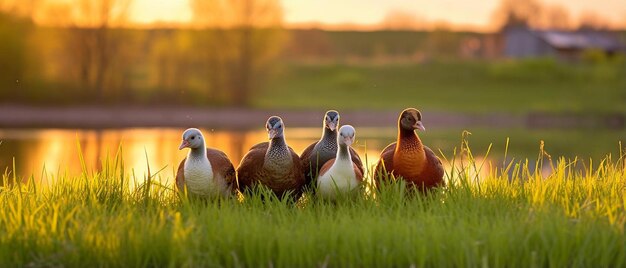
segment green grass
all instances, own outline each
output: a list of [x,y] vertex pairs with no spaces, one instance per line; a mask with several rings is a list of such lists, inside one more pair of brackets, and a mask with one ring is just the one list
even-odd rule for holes
[[[410,266],[451,267],[483,266],[504,267],[626,267],[626,196],[626,167],[623,159],[606,158],[603,162],[584,162],[550,161],[540,157],[537,167],[520,162],[509,163],[483,177],[475,177],[470,170],[479,168],[465,142],[463,149],[469,162],[447,168],[452,180],[447,187],[425,195],[406,194],[402,182],[389,183],[374,193],[376,197],[368,196],[331,203],[308,198],[295,204],[264,197],[267,193],[261,190],[241,201],[234,199],[204,202],[187,198],[159,183],[159,174],[148,174],[147,183],[136,185],[120,156],[104,160],[102,171],[93,172],[83,164],[84,173],[76,178],[58,173],[49,185],[35,183],[34,177],[22,183],[8,172],[3,176],[4,186],[0,191],[0,266],[122,266],[126,267],[151,266],[193,267],[200,266],[260,266],[283,267],[329,266],[336,267],[405,267]],[[554,170],[544,177],[536,169],[552,165]]]
[[254,98],[253,103],[256,107],[273,108],[291,108],[295,109],[335,107],[339,109],[385,109],[416,106],[426,110],[437,110],[449,112],[488,113],[526,113],[532,111],[598,113],[615,112],[626,113],[626,65],[619,60],[597,63],[567,63],[546,59],[515,61],[434,61],[422,63],[361,63],[357,64],[343,63],[321,63],[285,62],[277,75],[271,76],[265,89]]

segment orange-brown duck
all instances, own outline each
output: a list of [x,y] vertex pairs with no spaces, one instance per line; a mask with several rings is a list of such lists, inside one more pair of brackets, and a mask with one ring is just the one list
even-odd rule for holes
[[189,154],[179,165],[176,177],[176,185],[180,191],[186,187],[188,192],[194,195],[205,197],[229,196],[235,188],[236,178],[236,174],[233,165],[224,152],[214,149],[205,147],[205,141],[201,131],[195,128],[190,128],[183,133],[182,140],[179,150],[186,148],[190,148]]
[[401,113],[398,122],[398,136],[397,141],[389,145],[382,151],[380,159],[376,167],[375,176],[377,180],[383,180],[389,177],[385,173],[390,173],[397,177],[400,176],[408,183],[414,186],[419,190],[424,191],[434,187],[446,185],[443,179],[444,170],[440,160],[431,149],[423,145],[419,137],[416,133],[416,130],[425,130],[421,121],[422,117],[420,112],[413,108],[408,108]]
[[[340,117],[337,111],[331,110],[326,112],[323,125],[324,126],[321,139],[308,146],[302,153],[300,157],[303,163],[303,168],[305,175],[307,185],[314,185],[317,183],[312,180],[318,176],[320,168],[329,160],[335,158],[338,150],[337,139],[337,130],[339,127],[339,123]],[[361,174],[363,172],[363,166],[361,160],[356,152],[350,147],[349,147],[351,158],[358,168]]]
[[280,198],[284,197],[287,192],[292,192],[292,197],[296,199],[301,195],[302,187],[305,182],[304,174],[300,159],[293,149],[287,145],[284,135],[284,124],[281,118],[277,116],[271,116],[266,123],[266,127],[269,137],[269,142],[264,142],[253,146],[241,161],[240,165],[237,169],[238,179],[240,190],[244,192],[255,184],[259,183],[266,186],[274,192]]

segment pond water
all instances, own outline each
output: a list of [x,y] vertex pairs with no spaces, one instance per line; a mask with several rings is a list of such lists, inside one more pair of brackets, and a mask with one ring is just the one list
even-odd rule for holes
[[[178,150],[183,129],[173,128],[135,128],[131,129],[106,129],[100,130],[78,129],[0,129],[0,167],[3,173],[13,171],[13,159],[18,177],[28,177],[32,175],[41,180],[44,167],[47,173],[55,175],[61,173],[76,175],[81,173],[79,146],[86,163],[88,170],[97,170],[101,164],[101,160],[107,156],[114,157],[121,145],[122,154],[127,170],[132,170],[139,178],[147,173],[148,163],[152,172],[165,168],[160,175],[167,180],[172,178],[179,163],[186,155],[187,150]],[[505,152],[507,136],[510,138],[506,159],[537,159],[540,140],[545,140],[547,150],[553,157],[558,156],[589,158],[600,158],[609,153],[619,155],[619,140],[626,140],[626,131],[562,130],[494,129],[484,129],[468,130],[473,133],[468,138],[474,155],[480,159],[486,154],[489,144],[493,144],[488,159],[501,163]],[[267,140],[267,134],[263,129],[243,130],[221,130],[202,128],[208,146],[217,148],[225,152],[236,167],[243,156],[252,145]],[[357,139],[355,148],[364,160],[367,154],[367,162],[371,165],[375,164],[382,148],[395,140],[396,132],[395,128],[357,128]],[[462,129],[444,129],[420,133],[422,140],[437,153],[441,150],[447,157],[451,157],[456,149],[460,147]],[[297,153],[301,153],[309,144],[319,139],[321,132],[320,128],[287,128],[286,132],[287,142]]]

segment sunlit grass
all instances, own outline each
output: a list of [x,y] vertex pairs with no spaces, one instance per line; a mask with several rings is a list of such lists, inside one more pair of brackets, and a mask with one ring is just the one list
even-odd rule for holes
[[[448,186],[425,195],[409,194],[401,181],[384,184],[372,194],[330,202],[318,200],[308,194],[297,203],[272,198],[268,191],[258,188],[251,196],[213,201],[196,200],[179,194],[166,185],[159,184],[160,176],[172,176],[152,171],[136,184],[131,171],[126,170],[121,154],[104,160],[100,171],[92,171],[83,163],[83,175],[73,177],[56,173],[55,183],[47,185],[36,183],[32,176],[23,180],[6,171],[0,193],[0,266],[207,266],[262,266],[285,267],[320,266],[390,267],[424,266],[565,267],[575,266],[598,267],[622,267],[626,265],[626,210],[626,168],[623,156],[608,157],[599,162],[561,159],[553,161],[542,151],[536,164],[528,165],[526,161],[504,163],[491,169],[488,174],[479,178],[473,170],[487,167],[473,157],[465,141],[458,155],[443,160],[450,163]],[[541,174],[542,166],[550,167],[551,172]]]

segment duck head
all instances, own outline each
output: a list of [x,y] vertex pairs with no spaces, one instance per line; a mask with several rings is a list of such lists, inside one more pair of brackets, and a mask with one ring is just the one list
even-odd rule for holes
[[202,134],[200,130],[196,128],[189,128],[183,132],[182,138],[182,142],[179,147],[179,150],[182,150],[184,148],[196,149],[201,148],[204,146],[204,139]]
[[330,110],[326,112],[325,116],[325,120],[324,122],[325,128],[329,129],[330,131],[334,131],[337,129],[339,122],[340,117],[338,112],[334,110]]
[[355,137],[355,129],[350,125],[344,125],[339,129],[338,144],[341,145],[345,145],[350,146],[353,144]]
[[284,137],[284,125],[283,121],[280,117],[276,116],[272,116],[267,120],[266,125],[266,129],[268,132],[269,139],[282,138]]
[[406,130],[412,131],[417,129],[418,130],[425,131],[425,128],[421,121],[422,117],[420,111],[414,108],[406,108],[401,114],[399,118],[399,125],[401,129]]

